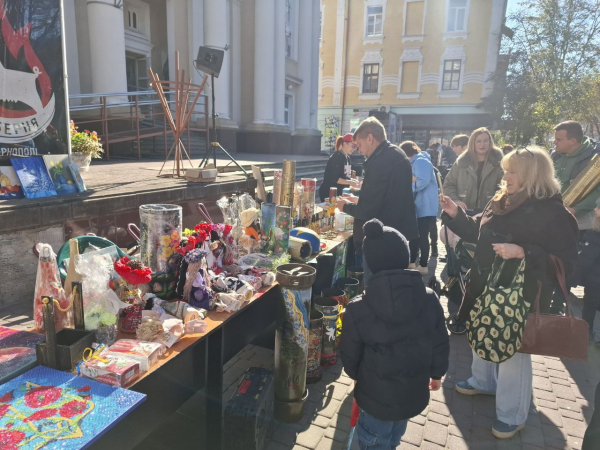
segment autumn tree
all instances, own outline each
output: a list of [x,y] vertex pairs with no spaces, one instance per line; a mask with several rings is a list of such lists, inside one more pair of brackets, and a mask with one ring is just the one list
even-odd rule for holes
[[600,0],[523,0],[516,11],[509,16],[507,24],[514,32],[512,39],[503,41],[503,53],[509,55],[508,69],[497,71],[495,78],[495,88],[492,94],[484,100],[484,106],[515,135],[520,142],[526,142],[533,137],[544,140],[555,124],[576,115],[580,118],[589,117],[591,113],[583,111],[582,99],[586,98],[585,104],[597,108],[600,100],[596,94],[595,104],[590,89],[599,87],[592,81],[597,77],[600,60]]

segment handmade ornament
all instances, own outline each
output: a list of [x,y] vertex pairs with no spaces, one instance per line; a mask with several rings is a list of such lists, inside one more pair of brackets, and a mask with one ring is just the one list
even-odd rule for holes
[[36,281],[33,310],[36,328],[42,332],[44,329],[42,306],[42,297],[47,296],[52,297],[55,301],[55,312],[54,316],[56,333],[64,328],[73,328],[73,314],[71,304],[67,298],[61,284],[59,276],[59,271],[55,255],[50,245],[46,244],[38,244],[39,260]]
[[276,207],[275,203],[261,203],[261,235],[260,237],[262,241],[261,251],[264,253],[269,253],[274,251],[276,218]]
[[287,252],[289,245],[289,241],[291,218],[291,207],[287,206],[277,206],[275,216],[275,232],[273,250],[274,255],[280,255]]
[[[206,264],[205,258],[207,255],[207,251],[197,248],[190,251],[186,254],[185,259],[188,265],[186,276],[186,281],[184,286],[182,300],[196,306],[204,307],[201,304],[207,294],[204,282],[204,274],[203,265]],[[192,292],[201,290],[200,300],[197,300],[195,296],[193,298],[193,303],[191,295],[196,292]]]
[[152,278],[152,274],[151,270],[139,261],[132,260],[127,257],[123,257],[115,262],[114,266],[115,270],[120,276],[121,280],[114,284],[118,291],[121,301],[130,304],[123,310],[124,318],[121,325],[122,331],[126,333],[135,333],[140,324],[145,303],[142,297],[142,293],[138,286],[149,283]]
[[282,176],[283,170],[278,169],[274,171],[273,178],[273,197],[272,202],[276,204],[276,205],[280,205],[281,201],[282,180]]

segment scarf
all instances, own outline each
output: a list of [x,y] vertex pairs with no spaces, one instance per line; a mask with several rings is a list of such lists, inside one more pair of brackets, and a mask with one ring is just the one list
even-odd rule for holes
[[517,193],[510,195],[506,193],[502,194],[499,198],[492,199],[490,203],[491,209],[494,215],[503,215],[507,214],[511,212],[517,208],[524,202],[529,198],[527,191],[522,189],[517,192]]

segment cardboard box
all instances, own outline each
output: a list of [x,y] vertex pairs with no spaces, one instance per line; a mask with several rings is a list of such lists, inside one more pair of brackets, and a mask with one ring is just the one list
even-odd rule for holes
[[123,339],[119,340],[108,349],[107,352],[112,353],[116,353],[120,356],[139,362],[141,373],[145,373],[157,362],[159,358],[166,350],[163,344],[153,342],[149,342],[137,340]]
[[107,384],[118,387],[126,387],[135,381],[140,376],[140,363],[132,359],[123,357],[119,355],[105,351],[96,358],[86,362],[82,362],[78,367],[78,371],[79,375]]
[[216,169],[191,168],[187,168],[185,174],[186,180],[190,182],[204,182],[204,183],[216,181],[218,173]]

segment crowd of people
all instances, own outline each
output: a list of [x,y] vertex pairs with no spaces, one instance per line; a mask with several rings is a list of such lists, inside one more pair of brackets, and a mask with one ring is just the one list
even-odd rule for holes
[[[357,431],[361,448],[395,448],[405,430],[407,420],[421,412],[427,404],[430,390],[437,390],[448,367],[448,334],[438,297],[423,281],[430,259],[437,257],[438,217],[446,231],[473,246],[474,251],[458,315],[466,323],[469,342],[473,350],[472,377],[455,383],[456,392],[465,395],[496,395],[496,420],[491,431],[498,438],[511,438],[525,426],[532,397],[532,355],[518,352],[528,311],[537,300],[541,313],[561,314],[564,310],[564,295],[557,293],[557,266],[564,267],[569,287],[580,285],[585,287],[583,319],[589,324],[590,343],[600,344],[593,327],[596,311],[600,305],[600,184],[579,202],[566,208],[561,197],[600,149],[574,120],[555,126],[554,151],[535,146],[497,148],[489,129],[479,128],[468,135],[455,135],[449,147],[433,144],[425,152],[413,141],[404,141],[397,146],[388,141],[384,126],[374,117],[364,120],[352,134],[339,138],[340,147],[330,158],[322,188],[325,193],[331,185],[349,186],[359,192],[337,197],[337,208],[354,217],[354,239],[357,265],[363,266],[365,293],[348,305],[344,318],[341,356],[346,372],[356,381],[355,398],[361,410]],[[349,171],[339,169],[352,150],[343,145],[348,142],[365,157],[362,182],[351,178]],[[489,302],[492,286],[514,286],[503,312],[494,302],[504,303],[502,295]],[[598,445],[598,430],[586,433],[587,444]],[[494,326],[510,319],[511,326],[499,335]]]

